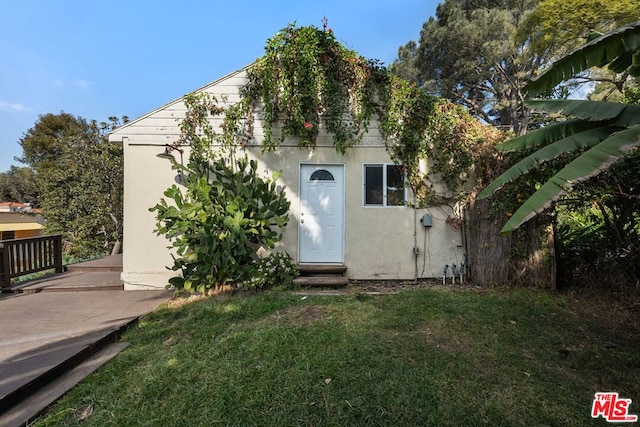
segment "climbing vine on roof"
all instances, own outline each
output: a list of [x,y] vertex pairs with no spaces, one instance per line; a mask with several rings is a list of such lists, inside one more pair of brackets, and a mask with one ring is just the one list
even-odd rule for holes
[[[478,132],[469,135],[471,116],[448,101],[430,95],[414,84],[391,74],[379,61],[367,59],[340,43],[324,19],[323,28],[287,26],[266,41],[265,54],[247,69],[248,82],[240,91],[241,101],[225,110],[222,140],[225,145],[244,145],[252,142],[255,116],[261,117],[264,131],[263,151],[274,151],[288,138],[297,138],[299,148],[314,148],[321,129],[331,135],[335,150],[342,154],[362,141],[374,116],[379,122],[380,131],[393,161],[405,166],[409,184],[415,188],[423,186],[424,178],[418,170],[418,158],[428,158],[431,172],[440,174],[448,189],[454,192],[459,191],[472,162],[473,151],[470,147],[476,142]],[[431,198],[429,203],[438,203],[437,199]]]
[[297,28],[289,26],[268,40],[263,57],[258,60],[248,73],[249,82],[242,94],[261,102],[267,128],[265,132],[265,147],[270,150],[278,144],[273,140],[272,127],[278,120],[283,120],[279,142],[288,137],[298,137],[302,147],[314,147],[322,120],[328,132],[333,134],[335,148],[341,153],[358,142],[366,131],[375,107],[376,83],[382,81],[386,76],[383,68],[374,61],[369,61],[339,43],[330,29],[318,29],[314,27]]

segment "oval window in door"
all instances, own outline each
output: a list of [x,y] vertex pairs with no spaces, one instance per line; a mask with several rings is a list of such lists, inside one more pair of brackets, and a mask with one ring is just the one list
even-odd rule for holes
[[329,171],[322,169],[314,171],[310,177],[310,181],[333,181],[335,180],[333,174],[332,175]]

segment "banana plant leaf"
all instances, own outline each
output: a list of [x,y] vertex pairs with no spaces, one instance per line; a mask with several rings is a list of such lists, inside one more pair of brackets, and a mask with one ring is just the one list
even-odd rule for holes
[[610,125],[612,121],[592,122],[580,119],[572,119],[556,123],[540,128],[518,137],[513,138],[496,146],[497,150],[502,152],[519,151],[544,146],[575,134],[604,126]]
[[[626,129],[618,126],[604,126],[599,128],[591,129],[562,138],[548,145],[541,148],[513,165],[488,185],[476,198],[482,199],[491,195],[510,182],[525,174],[537,166],[562,154],[586,148],[594,147],[611,136],[611,134]],[[543,131],[548,128],[543,128],[538,131]]]
[[524,90],[531,97],[539,95],[563,81],[573,77],[591,67],[600,67],[610,64],[610,68],[614,71],[619,72],[627,70],[633,75],[638,75],[640,68],[634,62],[634,56],[640,49],[640,20],[600,36],[555,62],[552,67],[525,86]]
[[559,113],[568,116],[589,121],[603,121],[616,119],[614,124],[627,127],[635,125],[640,123],[640,105],[611,102],[583,100],[530,100],[525,101],[526,105],[532,108],[554,113]]
[[616,133],[587,151],[568,164],[544,184],[513,214],[501,230],[501,235],[512,231],[548,207],[561,196],[567,193],[570,188],[577,183],[596,175],[621,158],[632,149],[640,145],[640,124]]

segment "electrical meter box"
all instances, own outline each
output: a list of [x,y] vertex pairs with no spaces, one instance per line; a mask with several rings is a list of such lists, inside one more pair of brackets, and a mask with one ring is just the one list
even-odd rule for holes
[[421,222],[424,227],[432,227],[432,215],[430,214],[426,214],[422,216],[421,221]]

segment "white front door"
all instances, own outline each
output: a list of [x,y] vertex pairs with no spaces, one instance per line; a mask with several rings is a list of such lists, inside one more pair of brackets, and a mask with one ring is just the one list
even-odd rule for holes
[[300,205],[299,228],[299,262],[306,263],[343,263],[344,214],[344,165],[314,165],[302,164],[300,168]]

